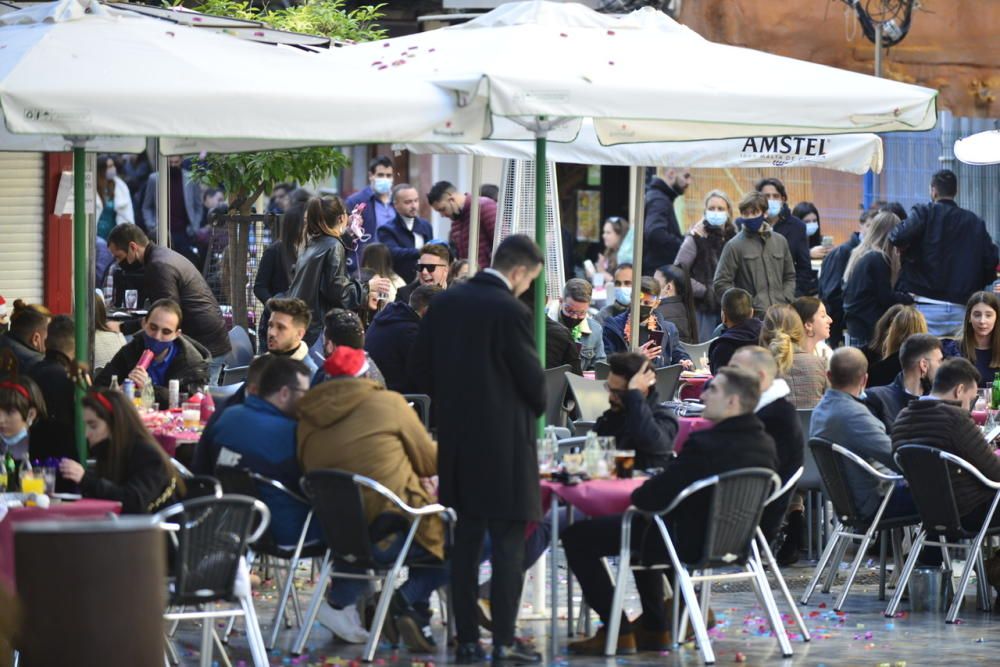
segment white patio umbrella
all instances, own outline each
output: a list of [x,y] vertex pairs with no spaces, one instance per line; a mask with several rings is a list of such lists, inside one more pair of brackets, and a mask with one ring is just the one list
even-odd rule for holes
[[[88,293],[87,232],[84,178],[87,141],[93,146],[116,137],[168,137],[223,138],[293,144],[341,144],[414,140],[438,128],[461,137],[455,92],[394,72],[383,79],[384,86],[372,86],[370,74],[294,48],[255,43],[225,35],[108,8],[94,0],[59,0],[0,15],[0,109],[6,129],[13,137],[37,136],[37,150],[68,140],[74,145],[74,288],[78,357],[87,358],[89,313],[92,296]],[[83,450],[82,422],[78,414],[77,438]],[[282,81],[280,93],[261,81]],[[109,44],[122,56],[108,58]],[[481,118],[472,133],[481,134]]]
[[[374,73],[397,69],[467,94],[491,124],[490,139],[536,138],[536,204],[545,200],[546,133],[564,124],[575,135],[583,118],[591,118],[600,144],[698,140],[758,136],[855,133],[930,129],[936,123],[936,91],[737,47],[712,43],[658,11],[647,7],[620,17],[597,13],[579,4],[533,1],[509,3],[469,22],[419,34],[342,48]],[[540,279],[536,291],[536,336],[540,354],[544,353],[544,284]],[[545,250],[544,207],[536,205],[536,240]],[[637,222],[635,255],[641,259],[641,215]],[[508,134],[513,125],[498,122],[502,116],[524,127]],[[637,299],[633,297],[633,317],[637,316]],[[663,63],[679,64],[665,70]]]
[[1000,129],[977,133],[956,141],[954,145],[955,156],[962,162],[972,165],[990,165],[1000,163]]

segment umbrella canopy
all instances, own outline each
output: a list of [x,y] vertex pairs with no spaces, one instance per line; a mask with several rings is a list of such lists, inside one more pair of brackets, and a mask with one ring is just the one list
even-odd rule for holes
[[[62,0],[54,3],[44,3],[0,16],[0,101],[7,129],[12,133],[75,136],[207,137],[294,143],[354,143],[413,140],[440,127],[462,138],[455,117],[456,95],[427,82],[393,72],[382,87],[373,85],[368,71],[337,67],[334,61],[291,47],[255,43],[222,34],[110,9],[93,0]],[[110,58],[96,44],[112,44],[128,57]],[[282,81],[280,91],[261,82]]]
[[[930,129],[936,123],[935,90],[709,41],[649,6],[620,17],[599,13],[578,4],[536,1],[509,3],[469,22],[423,33],[342,48],[374,72],[400,70],[479,97],[493,119],[506,116],[531,126],[536,118],[569,119],[578,131],[581,118],[592,117],[596,134],[601,144],[691,140],[789,134],[798,135]],[[496,124],[490,138],[519,138],[506,131],[511,127]],[[663,69],[657,63],[687,63],[691,66]],[[765,85],[765,81],[779,82],[777,87]]]
[[1000,163],[1000,130],[991,130],[978,133],[956,141],[954,145],[955,156],[962,162],[973,165],[990,165]]
[[[548,160],[566,163],[627,166],[750,167],[818,167],[858,174],[869,171],[880,172],[883,164],[883,148],[881,139],[875,134],[852,134],[822,136],[747,137],[743,138],[684,142],[659,142],[602,146],[598,140],[591,120],[585,119],[576,138],[568,143],[549,138],[547,152]],[[477,143],[453,143],[398,144],[393,148],[417,153],[442,154],[460,154],[486,157],[533,160],[535,156],[534,142],[513,140],[485,140]]]

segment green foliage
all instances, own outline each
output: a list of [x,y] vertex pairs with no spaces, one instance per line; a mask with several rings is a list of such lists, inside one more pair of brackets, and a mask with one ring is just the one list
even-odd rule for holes
[[[195,174],[201,182],[221,186],[226,190],[231,205],[237,205],[244,213],[261,194],[270,192],[276,183],[292,180],[300,183],[323,179],[335,171],[349,164],[349,159],[337,149],[330,147],[311,148],[225,155],[208,154]],[[336,41],[359,42],[382,39],[386,32],[377,25],[383,5],[363,6],[353,10],[345,10],[343,0],[308,0],[288,8],[260,9],[247,0],[181,0],[177,3],[206,14],[262,22],[276,29],[323,36]]]

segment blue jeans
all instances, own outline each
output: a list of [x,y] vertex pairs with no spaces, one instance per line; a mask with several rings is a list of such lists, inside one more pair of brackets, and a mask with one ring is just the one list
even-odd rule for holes
[[935,336],[952,336],[964,326],[965,307],[959,304],[941,303],[929,303],[923,302],[918,298],[915,306],[925,317],[929,333]]
[[221,373],[225,365],[226,355],[214,357],[209,361],[208,368],[209,382],[210,386],[216,386],[219,384]]
[[[442,562],[441,567],[410,567],[408,580],[397,590],[410,605],[428,604],[432,592],[448,584],[450,572],[447,562]],[[342,608],[356,603],[360,596],[369,589],[369,582],[355,579],[332,578],[327,594],[327,603],[336,608]],[[372,546],[376,562],[390,567],[398,556],[405,541],[405,534],[397,534],[386,548],[382,548],[377,544]],[[430,556],[429,552],[414,540],[408,553],[407,562],[416,559],[424,561]],[[365,568],[353,568],[344,566],[338,569],[343,572],[364,573]]]

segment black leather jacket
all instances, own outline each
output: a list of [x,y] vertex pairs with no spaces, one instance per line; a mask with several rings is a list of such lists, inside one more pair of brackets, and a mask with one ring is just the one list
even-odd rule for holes
[[312,312],[312,320],[304,340],[311,346],[322,332],[324,315],[331,309],[338,307],[357,311],[367,300],[367,286],[347,276],[346,257],[347,249],[341,238],[325,235],[312,238],[298,258],[288,296],[301,299],[309,305]]

